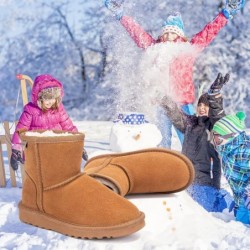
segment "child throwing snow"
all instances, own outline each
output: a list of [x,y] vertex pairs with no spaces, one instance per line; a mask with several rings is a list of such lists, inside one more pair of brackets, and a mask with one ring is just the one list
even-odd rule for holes
[[232,190],[234,198],[235,204],[235,208],[236,220],[249,225],[250,223],[250,136],[246,135],[245,129],[245,125],[244,121],[246,116],[244,112],[239,112],[233,115],[228,115],[222,118],[214,124],[212,131],[214,144],[218,152],[222,162],[222,167],[225,176]]
[[12,145],[11,166],[13,170],[17,170],[19,163],[24,163],[22,152],[22,148],[21,141],[18,134],[18,131],[23,130],[62,130],[66,131],[77,132],[77,128],[73,124],[71,120],[66,112],[62,103],[62,98],[64,94],[62,84],[56,79],[50,75],[40,75],[35,78],[34,83],[32,90],[32,101],[25,106],[23,111],[20,117],[14,133],[12,139]]
[[[180,12],[169,16],[163,24],[162,31],[159,37],[156,39],[149,34],[129,16],[123,15],[122,4],[125,1],[119,0],[104,0],[105,5],[117,18],[140,49],[141,48],[146,50],[157,44],[176,45],[176,49],[179,49],[180,52],[170,58],[169,63],[161,71],[166,73],[161,77],[165,79],[163,84],[164,86],[162,96],[166,94],[175,98],[175,100],[180,106],[184,112],[191,115],[194,113],[193,106],[195,95],[194,86],[192,77],[193,73],[193,66],[198,55],[201,52],[210,44],[220,31],[227,23],[240,9],[244,7],[245,0],[234,1],[230,0],[226,0],[226,7],[218,14],[214,20],[209,23],[198,33],[191,38],[190,43],[187,39],[184,32],[184,27]],[[160,107],[158,112],[159,126],[163,136],[162,146],[170,149],[172,133],[171,130],[172,125],[168,117],[161,114],[163,113]],[[192,53],[182,53],[181,49],[185,43],[190,45],[192,48]],[[179,131],[177,131],[180,141],[183,142],[183,134]],[[167,56],[172,53],[173,49],[169,49]],[[151,79],[155,82],[160,83],[157,79]]]
[[184,133],[184,141],[182,149],[182,153],[186,155],[193,163],[195,171],[195,177],[192,185],[187,190],[194,200],[198,202],[202,206],[209,212],[220,212],[228,206],[225,197],[226,191],[220,189],[221,175],[221,167],[219,157],[210,140],[209,135],[215,122],[225,115],[223,110],[222,99],[220,92],[220,90],[225,83],[229,80],[229,73],[224,77],[220,74],[218,74],[217,78],[210,88],[209,94],[204,94],[199,98],[197,108],[197,115],[188,115],[181,111],[177,104],[168,97],[166,95],[162,100],[162,105],[167,115],[179,130]]

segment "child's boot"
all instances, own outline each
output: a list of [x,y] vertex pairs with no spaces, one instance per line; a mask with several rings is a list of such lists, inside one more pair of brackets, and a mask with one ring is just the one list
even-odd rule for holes
[[19,216],[21,221],[43,228],[48,229],[71,236],[83,238],[106,238],[126,236],[141,229],[144,225],[144,214],[137,209],[132,203],[110,190],[92,178],[80,172],[84,135],[80,133],[67,133],[59,132],[46,136],[39,132],[27,132],[20,134],[22,141],[26,142],[25,155],[25,170],[26,176],[23,184],[22,199],[19,204]]
[[118,154],[111,154],[94,157],[87,162],[84,169],[85,173],[91,176],[122,196],[129,194],[150,193],[171,193],[180,191],[185,189],[192,183],[194,176],[194,169],[190,160],[185,156],[177,151],[158,148],[153,148],[149,149]]

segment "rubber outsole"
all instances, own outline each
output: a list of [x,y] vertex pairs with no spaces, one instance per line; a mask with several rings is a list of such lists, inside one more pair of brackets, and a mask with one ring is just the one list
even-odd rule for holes
[[22,222],[41,228],[54,231],[69,236],[77,238],[92,239],[114,238],[123,237],[129,235],[136,232],[144,227],[145,223],[144,219],[145,217],[144,213],[141,212],[140,216],[136,219],[119,225],[103,227],[92,227],[81,225],[77,225],[62,221],[51,216],[45,213],[41,212],[37,210],[31,209],[23,205],[20,201],[18,205],[19,209],[19,217]]

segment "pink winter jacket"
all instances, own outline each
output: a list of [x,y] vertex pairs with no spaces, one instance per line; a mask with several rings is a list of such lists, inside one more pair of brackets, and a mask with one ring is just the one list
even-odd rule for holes
[[77,132],[77,128],[73,124],[71,120],[66,112],[62,103],[60,105],[58,110],[49,110],[44,112],[37,106],[38,95],[40,91],[46,88],[53,87],[61,87],[61,97],[63,97],[63,88],[61,83],[50,75],[42,75],[37,77],[36,76],[32,90],[32,102],[29,102],[24,108],[23,112],[20,117],[14,133],[12,139],[12,148],[16,149],[21,151],[21,141],[19,136],[18,131],[22,129],[31,130],[63,130],[68,131]]
[[[176,57],[170,65],[169,74],[171,86],[170,85],[171,96],[175,96],[175,101],[181,105],[190,104],[194,102],[195,98],[195,93],[193,81],[193,66],[198,53],[194,55],[186,56],[180,56]],[[209,23],[204,27],[202,31],[193,36],[190,42],[192,45],[196,46],[197,51],[200,52],[211,43],[221,29],[227,24],[227,20],[221,12],[213,21]],[[134,41],[135,41],[138,47],[145,49],[152,45],[156,44],[158,41],[153,38],[140,27],[132,18],[127,16],[122,16],[121,23]]]

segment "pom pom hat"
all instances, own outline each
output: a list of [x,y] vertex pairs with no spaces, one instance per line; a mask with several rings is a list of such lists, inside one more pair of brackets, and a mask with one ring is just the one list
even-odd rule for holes
[[175,13],[170,15],[169,15],[167,19],[163,24],[162,30],[162,34],[160,35],[163,35],[168,32],[172,32],[178,35],[179,36],[184,38],[185,37],[184,32],[184,25],[181,16],[182,15],[178,12]]
[[227,135],[232,133],[236,133],[236,134],[241,132],[244,131],[245,127],[245,123],[244,121],[246,117],[245,113],[243,112],[238,112],[234,115],[228,115],[222,118],[214,124],[213,128],[213,132],[215,132],[222,136]]

